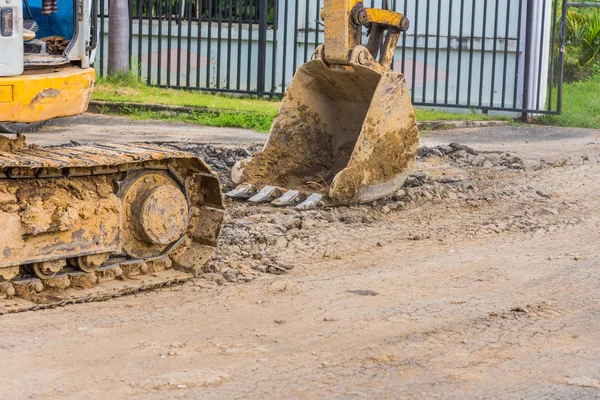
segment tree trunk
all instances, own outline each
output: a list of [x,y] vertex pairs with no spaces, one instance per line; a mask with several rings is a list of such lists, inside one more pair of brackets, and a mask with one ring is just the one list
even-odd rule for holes
[[109,35],[108,58],[108,75],[123,75],[128,73],[130,68],[129,65],[129,7],[128,0],[111,0],[109,7]]

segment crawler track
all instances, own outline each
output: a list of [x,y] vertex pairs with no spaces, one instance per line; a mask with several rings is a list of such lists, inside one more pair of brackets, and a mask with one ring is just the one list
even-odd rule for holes
[[[224,206],[218,180],[204,162],[188,153],[152,145],[119,145],[109,144],[52,148],[24,147],[16,143],[0,153],[0,298],[10,300],[14,297],[26,300],[27,304],[17,304],[15,310],[57,306],[78,302],[97,301],[135,292],[180,283],[199,270],[215,251],[223,222]],[[9,307],[0,313],[15,312]],[[100,290],[95,286],[108,288],[106,292]],[[89,291],[89,301],[82,293]],[[80,293],[71,289],[84,289]]]

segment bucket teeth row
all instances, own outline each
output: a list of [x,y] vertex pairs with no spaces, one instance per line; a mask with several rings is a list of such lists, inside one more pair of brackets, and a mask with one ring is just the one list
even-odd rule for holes
[[323,206],[324,204],[324,196],[315,192],[302,201],[302,194],[297,190],[289,190],[285,191],[275,186],[267,185],[257,192],[256,188],[252,184],[244,183],[239,185],[234,189],[226,193],[225,196],[234,199],[238,199],[247,200],[253,203],[265,203],[270,202],[272,205],[280,207],[287,206],[294,206],[299,210],[307,210]]

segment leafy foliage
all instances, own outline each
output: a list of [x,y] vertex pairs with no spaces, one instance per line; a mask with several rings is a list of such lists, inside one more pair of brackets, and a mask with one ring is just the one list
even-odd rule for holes
[[[600,72],[600,8],[568,8],[566,16],[566,43],[564,56],[565,66],[565,80],[570,81],[580,80],[590,78],[596,73]],[[560,24],[557,25],[557,36],[560,31]]]

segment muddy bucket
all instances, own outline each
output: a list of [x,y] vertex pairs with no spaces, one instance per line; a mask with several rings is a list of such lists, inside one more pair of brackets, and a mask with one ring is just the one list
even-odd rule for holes
[[309,193],[317,192],[327,195],[331,203],[344,203],[367,202],[386,196],[401,188],[415,161],[418,145],[418,131],[408,90],[402,74],[380,68],[375,62],[362,62],[371,66],[360,65],[358,61],[345,66],[327,66],[316,51],[316,58],[300,67],[296,73],[272,125],[268,139],[262,152],[255,155],[252,159],[241,162],[234,170],[233,176],[236,183],[249,183],[258,188],[267,185]]

